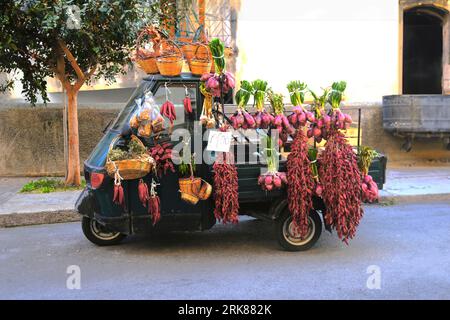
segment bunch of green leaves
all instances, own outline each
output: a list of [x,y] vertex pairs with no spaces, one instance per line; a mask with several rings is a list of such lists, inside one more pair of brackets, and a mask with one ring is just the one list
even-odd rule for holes
[[108,158],[112,161],[117,161],[129,159],[130,157],[128,152],[117,147],[115,148],[114,148],[108,152]]
[[333,108],[339,108],[341,102],[343,97],[343,94],[346,88],[346,82],[344,81],[340,81],[338,82],[334,82],[331,87],[331,90],[328,97],[328,101],[332,107]]
[[363,174],[367,175],[369,170],[369,168],[374,158],[375,158],[380,154],[370,147],[366,146],[361,146],[359,147],[358,166],[359,168]]
[[308,92],[312,95],[313,99],[313,104],[312,106],[315,113],[316,117],[320,118],[325,111],[325,107],[327,102],[330,89],[326,88],[327,89],[321,89],[323,90],[321,95],[320,96],[311,90]]
[[217,74],[218,73],[222,73],[225,69],[224,45],[220,39],[216,38],[215,38],[210,41],[209,45],[215,65]]
[[243,80],[241,83],[240,89],[237,91],[235,97],[237,105],[241,108],[246,106],[247,105],[250,98],[253,93],[253,89],[252,85],[249,81]]
[[311,163],[311,168],[313,176],[314,179],[318,180],[318,172],[317,161],[318,149],[316,148],[309,148],[308,151],[308,158]]
[[295,80],[296,81],[292,81],[287,84],[287,88],[289,92],[290,96],[290,99],[293,106],[299,106],[304,103],[305,92],[307,88],[307,85],[301,81]]
[[[122,0],[108,1],[86,0],[60,0],[56,1],[42,0],[15,0],[2,2],[0,13],[0,73],[7,73],[13,75],[6,84],[0,84],[0,89],[5,90],[11,88],[11,83],[16,80],[20,80],[23,87],[23,94],[33,105],[37,103],[39,96],[45,102],[49,101],[47,94],[47,77],[53,77],[61,65],[57,65],[58,58],[64,55],[59,44],[62,40],[68,49],[74,56],[78,65],[83,73],[88,74],[90,70],[95,70],[95,76],[89,80],[104,78],[107,83],[115,82],[117,74],[124,74],[131,63],[129,53],[136,40],[136,35],[142,27],[159,19],[157,9],[160,5],[158,1],[138,0]],[[65,71],[63,75],[72,83],[79,78],[76,72],[65,55]]]
[[279,93],[274,93],[273,90],[269,89],[267,92],[268,98],[271,105],[274,113],[277,114],[281,114],[284,112],[284,108],[283,95]]
[[266,81],[258,79],[252,82],[254,101],[256,108],[258,111],[262,111],[264,108],[264,102],[267,90],[268,90],[268,85],[267,81]]
[[266,135],[261,138],[261,143],[263,147],[263,148],[259,153],[260,157],[267,163],[268,172],[277,172],[279,167],[279,157],[280,153],[277,150],[277,145],[275,139],[271,138],[270,136]]
[[190,163],[187,163],[182,160],[178,167],[178,170],[181,176],[190,176],[191,174],[191,166],[192,168],[192,173],[195,173],[196,168],[195,163],[195,157],[192,155],[190,158]]
[[133,139],[129,142],[128,147],[128,152],[131,158],[135,158],[142,155],[143,154],[147,151],[146,147],[143,144],[139,143],[139,141]]

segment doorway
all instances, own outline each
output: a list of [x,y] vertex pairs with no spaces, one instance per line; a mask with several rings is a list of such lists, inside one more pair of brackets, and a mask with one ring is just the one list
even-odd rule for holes
[[404,12],[403,49],[403,94],[442,94],[443,58],[443,25],[445,14],[442,10],[432,7],[415,7]]

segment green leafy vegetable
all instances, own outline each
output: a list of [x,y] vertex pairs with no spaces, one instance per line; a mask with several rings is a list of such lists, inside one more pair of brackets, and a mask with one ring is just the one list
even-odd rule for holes
[[333,108],[339,108],[341,102],[343,97],[343,92],[345,91],[346,87],[346,82],[344,81],[340,81],[338,82],[334,82],[331,87],[331,90],[329,94],[328,101],[332,107]]
[[255,106],[258,111],[262,111],[264,108],[264,102],[268,86],[267,81],[262,80],[258,79],[259,80],[254,80],[252,83],[254,99]]
[[253,89],[252,85],[249,81],[243,80],[241,83],[240,89],[237,91],[235,97],[237,105],[241,108],[246,106],[247,105],[250,98],[253,93]]
[[224,48],[225,50],[224,45],[220,39],[216,38],[212,40],[211,40],[209,44],[209,47],[211,51],[215,65],[216,69],[216,72],[220,74],[224,71],[225,67]]
[[267,92],[269,100],[275,114],[283,114],[284,110],[284,108],[283,95],[279,93],[274,93],[270,88]]
[[304,83],[296,80],[297,81],[292,81],[288,83],[287,88],[290,94],[290,99],[293,106],[297,106],[302,105],[304,101],[305,91],[307,87],[308,86]]

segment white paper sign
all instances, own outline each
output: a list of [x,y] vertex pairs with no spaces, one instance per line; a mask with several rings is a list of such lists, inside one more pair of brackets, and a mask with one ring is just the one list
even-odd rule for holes
[[208,151],[225,152],[229,152],[231,143],[232,136],[232,132],[226,132],[216,131],[210,130],[209,132],[207,149]]

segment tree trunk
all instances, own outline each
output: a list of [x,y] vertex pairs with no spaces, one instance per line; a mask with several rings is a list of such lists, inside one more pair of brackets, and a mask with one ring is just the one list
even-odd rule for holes
[[65,183],[68,185],[78,186],[81,184],[80,171],[79,143],[78,124],[77,99],[78,90],[70,89],[72,90],[67,90],[68,104],[67,116],[68,124],[68,162],[67,175]]

